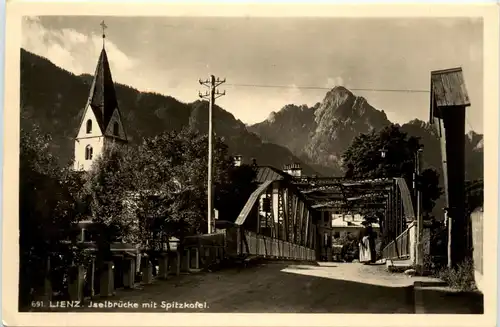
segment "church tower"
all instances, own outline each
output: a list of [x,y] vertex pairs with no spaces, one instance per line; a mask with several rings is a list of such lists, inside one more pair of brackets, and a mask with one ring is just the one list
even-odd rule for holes
[[108,146],[112,144],[125,144],[128,142],[122,121],[110,68],[104,42],[105,38],[104,30],[106,27],[103,22],[101,25],[103,28],[103,47],[99,57],[97,65],[91,86],[89,95],[80,124],[79,132],[75,140],[74,170],[88,171],[95,160],[104,150]]

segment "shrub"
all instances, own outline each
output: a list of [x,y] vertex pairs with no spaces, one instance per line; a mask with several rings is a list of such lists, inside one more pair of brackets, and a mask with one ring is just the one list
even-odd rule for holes
[[438,277],[445,282],[451,287],[464,292],[471,291],[475,289],[474,274],[474,265],[472,259],[465,259],[462,263],[458,264],[455,268],[445,268],[438,272]]

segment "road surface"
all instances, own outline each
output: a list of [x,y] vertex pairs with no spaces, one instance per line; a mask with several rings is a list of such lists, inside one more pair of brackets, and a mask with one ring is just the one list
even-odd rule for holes
[[165,281],[157,281],[140,289],[125,291],[118,291],[116,295],[108,299],[95,300],[94,305],[128,305],[128,308],[84,308],[73,311],[114,312],[206,312],[231,313],[414,313],[414,298],[412,288],[413,280],[407,276],[391,274],[385,271],[384,266],[367,266],[357,263],[331,263],[319,265],[303,265],[280,262],[266,262],[242,269],[229,269],[208,273],[198,273],[173,277]]

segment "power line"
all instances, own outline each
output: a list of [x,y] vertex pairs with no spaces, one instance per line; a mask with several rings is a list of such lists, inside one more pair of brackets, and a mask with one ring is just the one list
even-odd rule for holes
[[[227,84],[228,86],[245,87],[268,88],[296,89],[313,90],[331,90],[332,87],[308,86],[302,86],[280,85],[253,84],[230,83],[232,84]],[[356,91],[381,92],[389,92],[412,93],[428,93],[431,92],[427,90],[409,89],[392,89],[370,88],[349,88],[349,90]]]

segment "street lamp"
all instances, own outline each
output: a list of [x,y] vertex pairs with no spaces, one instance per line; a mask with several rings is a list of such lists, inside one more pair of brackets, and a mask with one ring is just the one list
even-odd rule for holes
[[[388,152],[386,148],[384,146],[383,148],[379,150],[382,159],[384,162],[387,155],[387,151]],[[384,176],[381,177],[387,177],[385,173],[385,170],[383,168],[383,163],[380,163],[380,169]]]
[[417,271],[420,276],[423,272],[423,266],[424,262],[423,257],[423,219],[421,211],[421,192],[418,187],[417,178],[419,178],[421,173],[421,156],[423,152],[423,145],[420,145],[415,152],[415,165],[414,180],[414,184],[416,195],[416,207],[417,229],[417,246],[416,261]]
[[[384,236],[383,237],[383,241],[384,243],[387,238],[388,234],[387,226],[386,225],[386,221],[388,218],[388,214],[387,205],[389,205],[389,202],[386,202],[385,216],[383,220],[382,219],[378,219],[379,224],[381,231],[383,231]],[[379,150],[382,159],[384,162],[388,151],[387,150],[384,145],[384,147],[383,148]],[[387,177],[385,174],[384,175],[384,177]],[[381,165],[382,166],[383,166],[382,162]]]

